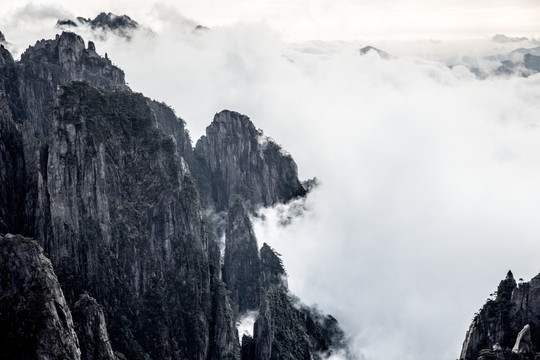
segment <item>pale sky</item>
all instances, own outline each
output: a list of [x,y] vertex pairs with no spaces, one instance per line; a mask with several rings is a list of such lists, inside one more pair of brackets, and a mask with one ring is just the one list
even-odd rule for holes
[[[156,5],[170,7],[186,17],[210,27],[240,22],[251,22],[264,23],[277,30],[282,32],[291,40],[352,40],[369,37],[418,38],[438,38],[484,36],[500,33],[524,36],[538,36],[540,32],[540,2],[532,0],[502,1],[472,0],[419,0],[409,1],[385,0],[378,1],[356,0],[212,0],[149,1],[139,2],[121,0],[112,2],[107,0],[83,1],[70,1],[66,0],[54,1],[37,0],[32,2],[35,8],[46,5],[50,5],[71,15],[92,17],[101,11],[110,11],[121,14],[125,13],[137,19],[145,20]],[[8,14],[7,9],[21,8],[21,3],[8,0],[2,0],[2,15]]]

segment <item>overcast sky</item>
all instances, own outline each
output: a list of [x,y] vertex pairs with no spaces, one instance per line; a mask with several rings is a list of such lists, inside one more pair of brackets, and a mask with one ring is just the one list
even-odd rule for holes
[[[129,12],[132,16],[140,19],[147,18],[153,4],[158,3],[175,9],[187,17],[209,26],[215,26],[240,22],[263,22],[283,32],[287,39],[299,40],[334,39],[348,40],[369,37],[397,37],[401,38],[434,37],[461,37],[487,35],[497,32],[531,35],[540,33],[540,6],[537,0],[504,1],[500,0],[420,0],[408,1],[386,0],[375,1],[367,0],[179,0],[148,1],[140,2],[124,0],[115,1],[103,0],[40,1],[31,2],[37,6],[54,4],[59,11],[78,15],[85,14],[89,16],[105,9],[118,13]],[[2,0],[2,13],[19,8],[21,2]]]
[[[315,176],[322,182],[303,205],[306,209],[286,228],[277,221],[291,210],[289,206],[265,210],[267,220],[255,223],[260,242],[267,241],[283,255],[291,289],[308,303],[318,303],[322,310],[335,314],[350,335],[358,355],[368,360],[411,359],[418,360],[457,359],[470,319],[509,270],[528,280],[540,272],[540,117],[540,76],[478,79],[464,66],[449,67],[444,64],[469,56],[488,69],[496,66],[480,56],[540,45],[540,10],[535,1],[378,1],[254,1],[204,1],[146,2],[56,1],[53,6],[38,2],[28,5],[1,0],[0,27],[16,56],[37,39],[54,36],[56,18],[75,16],[94,17],[100,10],[126,14],[153,30],[137,32],[130,42],[114,36],[104,37],[79,29],[86,40],[95,40],[98,53],[107,55],[124,70],[131,87],[153,98],[169,103],[187,123],[195,141],[217,112],[225,108],[243,112],[294,156],[303,180]],[[358,47],[373,44],[400,57],[386,62],[374,54],[359,56]],[[213,31],[192,33],[196,24],[208,25]],[[494,34],[506,34],[508,42],[493,41]]]

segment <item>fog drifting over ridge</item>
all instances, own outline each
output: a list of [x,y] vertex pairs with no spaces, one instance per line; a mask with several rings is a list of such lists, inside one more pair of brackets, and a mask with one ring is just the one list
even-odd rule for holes
[[[114,36],[92,39],[93,34],[81,33],[86,41],[94,40],[99,54],[107,52],[112,61],[126,71],[126,79],[134,90],[169,104],[185,119],[195,142],[216,113],[224,108],[242,112],[286,149],[297,162],[301,178],[317,177],[322,184],[306,198],[306,209],[286,227],[278,222],[286,207],[263,210],[265,220],[256,219],[255,227],[260,245],[266,241],[282,255],[291,290],[307,303],[318,303],[322,311],[335,315],[353,339],[354,348],[359,357],[372,360],[403,359],[457,359],[470,319],[509,269],[527,281],[540,271],[539,239],[540,189],[540,76],[477,79],[463,66],[450,69],[442,63],[407,55],[386,62],[373,53],[361,57],[357,49],[370,43],[330,42],[288,43],[266,26],[235,24],[193,34],[194,22],[161,6],[147,16],[162,24],[154,33],[140,32],[129,42]],[[25,38],[28,34],[55,35],[54,21],[30,25],[31,20],[3,31],[9,41]],[[486,49],[510,50],[530,43],[496,43],[486,38]],[[34,38],[25,43],[13,43],[14,49],[22,49],[39,39]],[[389,42],[388,52],[404,46]],[[453,42],[453,49],[459,49],[459,42]],[[436,46],[444,50],[445,42]]]

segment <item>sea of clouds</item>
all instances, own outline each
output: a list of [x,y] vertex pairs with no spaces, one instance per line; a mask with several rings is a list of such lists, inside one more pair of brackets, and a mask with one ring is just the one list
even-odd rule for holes
[[[283,146],[296,159],[301,179],[317,177],[320,183],[304,201],[264,210],[253,221],[260,245],[265,241],[282,254],[291,291],[308,304],[317,303],[321,310],[335,315],[351,338],[357,357],[372,360],[404,359],[425,360],[456,360],[471,318],[510,268],[516,276],[528,280],[540,271],[540,77],[491,77],[479,81],[465,66],[448,67],[441,59],[450,54],[468,55],[460,43],[444,42],[381,43],[399,58],[387,62],[373,52],[361,57],[358,48],[372,44],[365,42],[290,42],[267,26],[253,23],[238,23],[195,32],[196,21],[187,19],[170,7],[157,5],[135,19],[147,27],[134,33],[131,40],[78,28],[85,40],[95,40],[97,52],[108,57],[126,72],[126,78],[133,90],[171,105],[186,122],[195,143],[217,111],[228,108],[248,115],[257,126]],[[41,6],[20,8],[20,17],[10,16],[1,29],[16,57],[39,38],[54,36],[56,19],[71,16],[93,17],[97,14],[73,14],[61,8]],[[536,45],[530,40],[501,42],[488,37],[481,41],[486,56],[490,50],[504,53],[518,47]]]

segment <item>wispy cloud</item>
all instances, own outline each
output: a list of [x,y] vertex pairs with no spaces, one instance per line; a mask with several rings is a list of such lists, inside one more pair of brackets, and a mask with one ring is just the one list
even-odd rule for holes
[[524,42],[530,40],[526,37],[510,37],[503,34],[497,34],[492,37],[492,41],[501,43],[518,42]]

